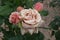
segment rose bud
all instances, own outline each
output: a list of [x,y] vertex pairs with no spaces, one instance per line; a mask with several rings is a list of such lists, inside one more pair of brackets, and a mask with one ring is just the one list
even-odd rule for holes
[[34,9],[36,9],[38,11],[42,11],[43,9],[43,4],[39,2],[38,2],[34,5]]
[[17,12],[12,12],[9,18],[9,22],[15,24],[16,24],[20,22],[21,18],[20,14]]
[[19,12],[24,9],[24,8],[20,6],[18,7],[17,8],[17,12]]

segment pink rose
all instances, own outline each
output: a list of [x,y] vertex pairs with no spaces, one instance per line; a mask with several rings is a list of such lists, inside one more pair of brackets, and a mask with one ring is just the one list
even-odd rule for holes
[[43,4],[39,2],[38,2],[34,5],[34,9],[36,9],[38,11],[42,11],[43,9]]
[[9,22],[15,24],[16,24],[20,21],[21,17],[19,13],[17,12],[12,12],[9,18]]
[[[22,26],[24,27],[22,29],[21,31],[22,31],[22,34],[24,34],[25,31],[26,31],[32,34],[34,32],[36,31],[37,32],[37,28],[36,27],[38,27],[39,23],[42,24],[42,21],[43,21],[39,13],[38,13],[38,11],[35,10],[35,9],[25,9],[20,12],[23,19]],[[36,30],[35,30],[36,29]],[[23,30],[23,31],[22,30]]]
[[19,12],[24,9],[23,7],[19,6],[18,8],[17,6],[17,11]]

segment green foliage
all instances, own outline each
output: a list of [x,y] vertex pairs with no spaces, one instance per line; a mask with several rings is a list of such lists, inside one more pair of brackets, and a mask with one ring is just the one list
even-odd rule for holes
[[60,40],[60,30],[55,33],[56,40]]
[[53,0],[50,2],[50,6],[54,7],[59,6],[60,8],[60,0]]
[[0,15],[3,16],[7,16],[12,12],[12,8],[11,8],[7,5],[3,5],[5,6],[1,6],[0,9]]
[[8,39],[10,40],[23,40],[23,36],[21,35],[17,35],[15,36]]
[[49,26],[53,29],[55,30],[59,30],[58,29],[60,26],[60,16],[56,16],[54,20],[51,22]]
[[54,30],[56,31],[52,31],[52,32],[51,36],[55,35],[56,39],[56,40],[60,40],[60,35],[59,37],[60,33],[60,28],[59,30],[60,26],[60,16],[55,16],[55,19],[51,22],[49,26]]
[[47,10],[44,10],[39,13],[43,16],[47,16],[49,14]]
[[25,6],[27,7],[25,8],[32,8],[33,4],[33,1],[31,0],[26,0]]
[[44,35],[43,34],[39,32],[38,34],[34,33],[33,35],[28,34],[28,33],[24,35],[24,39],[27,40],[44,40]]
[[4,20],[1,16],[0,19],[0,26],[4,21]]
[[45,0],[34,0],[34,3],[39,2],[43,2]]
[[44,35],[43,34],[39,32],[40,33],[36,34],[35,33],[32,35],[28,33],[24,35],[18,34],[19,35],[14,35],[14,33],[12,31],[10,32],[11,31],[5,33],[5,39],[3,40],[44,40]]
[[9,40],[10,37],[14,37],[15,35],[13,31],[5,31],[3,32],[4,34],[5,39],[3,40]]

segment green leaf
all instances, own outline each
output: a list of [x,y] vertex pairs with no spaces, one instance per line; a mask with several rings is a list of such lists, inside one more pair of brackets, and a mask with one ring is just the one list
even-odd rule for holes
[[57,30],[58,30],[58,24],[57,26],[55,21],[52,21],[49,25],[52,29]]
[[0,28],[0,32],[3,30],[1,26]]
[[47,16],[49,14],[47,10],[44,10],[39,13],[43,16]]
[[31,35],[32,34],[26,33],[24,36],[23,34],[24,40],[44,40],[44,36],[40,31],[39,33],[35,33]]
[[56,5],[52,2],[50,2],[49,6],[55,7]]
[[12,31],[5,31],[4,29],[3,34],[4,32],[4,38],[5,40],[9,40],[10,37],[14,37],[15,35],[16,34]]
[[41,2],[43,2],[43,0],[34,0],[34,3]]
[[31,0],[26,0],[25,3],[26,8],[32,8],[33,6],[33,1]]
[[40,31],[37,35],[37,39],[35,40],[39,39],[37,40],[44,40],[44,36]]
[[20,5],[20,0],[15,0],[13,1],[15,5],[16,6]]
[[12,8],[11,8],[7,5],[3,6],[1,6],[0,9],[0,15],[4,16],[8,16],[12,11]]
[[60,7],[60,0],[52,0],[49,5],[53,7],[57,7],[56,6]]
[[17,35],[13,37],[8,38],[10,39],[8,40],[23,40],[23,36],[21,35]]
[[3,5],[5,6],[0,6],[0,12],[5,10],[6,9],[10,7],[7,5]]
[[55,21],[57,26],[58,25],[60,28],[60,16],[55,16]]
[[25,33],[27,34],[23,35],[24,40],[31,40],[31,35],[29,33]]
[[60,30],[55,33],[56,40],[60,40]]
[[4,21],[3,16],[2,18],[0,15],[0,26]]
[[12,31],[13,30],[12,25],[14,25],[10,23],[9,20],[10,19],[5,19],[5,21],[4,21],[6,25],[8,25],[10,31]]
[[58,30],[58,29],[60,26],[60,16],[55,16],[53,21],[51,21],[51,23],[49,25],[52,29],[57,30]]

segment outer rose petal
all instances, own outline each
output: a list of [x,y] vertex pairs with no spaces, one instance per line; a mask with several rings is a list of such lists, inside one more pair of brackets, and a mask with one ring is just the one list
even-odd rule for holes
[[35,29],[28,29],[29,33],[32,35],[34,33]]
[[23,35],[28,32],[32,35],[34,33],[38,33],[38,28],[27,29],[21,28],[21,34]]
[[21,28],[21,33],[23,36],[26,32],[27,31],[23,28]]
[[38,12],[39,11],[43,10],[43,4],[39,2],[37,2],[34,6],[34,10],[35,8]]

